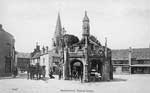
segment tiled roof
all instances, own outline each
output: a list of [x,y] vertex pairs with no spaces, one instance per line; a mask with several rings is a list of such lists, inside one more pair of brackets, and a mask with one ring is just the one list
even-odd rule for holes
[[128,51],[130,50],[126,49],[120,49],[118,50],[112,50],[112,60],[128,60]]
[[20,58],[30,58],[30,53],[17,52],[17,57]]
[[[150,48],[135,48],[134,50],[134,48],[130,51],[132,51],[132,55],[131,53],[132,58],[136,58],[138,60],[146,59],[150,59]],[[120,49],[116,50],[112,50],[112,60],[128,60],[129,50],[130,49]]]
[[142,48],[138,49],[132,49],[132,58],[141,59],[150,59],[150,48]]

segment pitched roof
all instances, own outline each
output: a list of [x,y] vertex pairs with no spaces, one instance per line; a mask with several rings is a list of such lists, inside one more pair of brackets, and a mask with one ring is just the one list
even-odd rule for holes
[[133,50],[132,54],[132,58],[141,59],[150,59],[150,48],[140,48],[138,49],[133,49],[132,52]]
[[30,58],[30,53],[17,52],[17,57],[20,58]]
[[34,58],[32,59],[40,57],[40,52],[37,52],[37,54],[36,52],[32,58]]
[[[131,54],[132,58],[136,58],[138,60],[146,59],[150,59],[150,48],[135,48],[131,50],[132,53]],[[128,60],[129,50],[130,49],[120,49],[116,50],[112,50],[112,60]]]
[[112,50],[112,60],[128,60],[128,49],[119,49],[117,50]]

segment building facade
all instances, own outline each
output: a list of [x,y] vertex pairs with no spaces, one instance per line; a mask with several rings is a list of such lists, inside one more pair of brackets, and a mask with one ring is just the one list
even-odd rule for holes
[[31,54],[31,58],[30,62],[32,62],[29,64],[36,65],[38,62],[40,66],[44,66],[45,68],[45,76],[48,77],[49,77],[49,74],[51,70],[53,73],[54,74],[58,74],[58,65],[60,62],[60,55],[59,55],[53,51],[56,51],[54,50],[49,50],[49,48],[47,46],[42,48],[41,50],[40,47],[37,43],[35,50],[34,48],[34,50]]
[[15,65],[16,65],[15,62],[15,46],[14,48],[15,41],[14,37],[9,33],[5,31],[2,27],[1,23],[0,25],[0,65],[1,63],[0,68],[0,76],[11,75],[12,72]]
[[112,50],[112,57],[113,69],[114,73],[119,74],[150,74],[150,48],[135,48],[135,49],[130,48],[128,49]]
[[31,54],[31,58],[30,61],[31,59],[30,64],[35,65],[38,63],[40,63],[40,57],[41,53],[40,46],[37,44],[35,49],[34,50]]
[[27,68],[30,63],[30,57],[31,59],[30,53],[17,52],[16,55],[17,66],[18,70],[23,71],[21,72],[26,71],[27,71],[28,68]]
[[40,66],[44,66],[45,68],[45,76],[48,77],[49,75],[50,61],[49,54],[48,47],[44,47],[44,45],[42,49],[41,48],[40,57]]

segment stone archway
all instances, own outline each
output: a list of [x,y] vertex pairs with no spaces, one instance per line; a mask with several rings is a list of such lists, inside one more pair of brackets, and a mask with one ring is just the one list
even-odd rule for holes
[[79,60],[75,59],[71,61],[70,65],[71,75],[71,79],[82,79],[83,75],[83,63]]

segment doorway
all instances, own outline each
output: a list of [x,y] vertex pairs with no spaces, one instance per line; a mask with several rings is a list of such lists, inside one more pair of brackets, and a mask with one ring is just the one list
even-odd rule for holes
[[11,73],[11,58],[9,57],[5,57],[5,73]]

